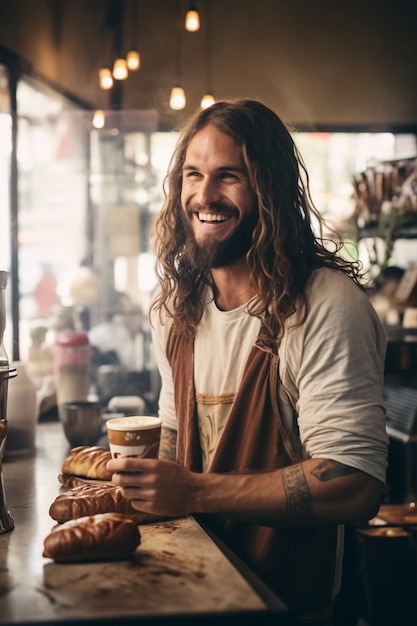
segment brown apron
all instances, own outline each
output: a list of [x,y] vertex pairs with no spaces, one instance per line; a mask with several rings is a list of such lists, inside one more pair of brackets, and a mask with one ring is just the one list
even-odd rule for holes
[[[204,517],[204,522],[250,567],[284,600],[291,611],[297,614],[307,614],[325,611],[330,607],[334,576],[337,533],[337,525],[323,525],[305,528],[278,526],[264,526],[232,520],[221,516],[212,515]],[[210,467],[210,472],[217,473],[275,470],[301,461],[301,446],[295,449],[281,419],[277,400],[278,378],[278,354],[264,345],[258,340],[252,349],[244,370],[243,378],[233,403]],[[194,344],[193,339],[171,332],[167,343],[167,356],[172,368],[175,392],[176,413],[178,422],[177,447],[177,461],[193,472],[202,472],[202,462],[194,384]]]

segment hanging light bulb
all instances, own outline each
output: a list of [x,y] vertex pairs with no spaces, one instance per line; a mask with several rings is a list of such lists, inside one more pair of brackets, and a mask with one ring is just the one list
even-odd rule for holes
[[112,71],[108,68],[101,68],[99,71],[99,84],[101,89],[106,90],[111,89],[113,86],[113,80],[111,72]]
[[215,99],[214,96],[210,93],[206,93],[202,98],[200,103],[201,109],[205,109],[211,106],[215,103]]
[[128,71],[127,67],[126,60],[122,58],[117,58],[114,63],[113,68],[113,78],[117,80],[124,80],[126,79],[128,75]]
[[93,117],[92,124],[94,128],[99,129],[103,128],[105,124],[105,114],[103,110],[96,110],[94,113]]
[[185,29],[190,32],[197,32],[200,28],[200,19],[198,11],[195,6],[190,6],[190,7],[186,14],[185,21]]
[[138,51],[132,49],[127,53],[126,60],[127,68],[132,71],[136,71],[139,70],[141,62],[140,59],[140,55]]
[[181,110],[185,108],[186,104],[186,99],[184,89],[178,85],[177,85],[172,88],[170,98],[170,108],[174,110]]
[[[172,110],[181,110],[185,108],[186,104],[186,99],[184,89],[180,86],[181,80],[181,30],[177,27],[176,38],[176,66],[177,84],[172,88],[170,96],[169,105]],[[177,1],[177,5],[178,19],[177,24],[180,25],[181,5],[180,1]]]
[[211,84],[211,39],[211,4],[210,0],[207,0],[207,10],[205,26],[206,36],[206,62],[207,84],[207,92],[203,96],[200,103],[201,108],[205,109],[211,106],[215,103],[215,99],[210,88]]

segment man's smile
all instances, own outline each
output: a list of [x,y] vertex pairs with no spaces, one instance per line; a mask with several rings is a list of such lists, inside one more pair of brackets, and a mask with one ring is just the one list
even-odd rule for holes
[[222,213],[206,213],[198,212],[198,219],[202,222],[222,222],[226,221],[231,218],[231,215]]

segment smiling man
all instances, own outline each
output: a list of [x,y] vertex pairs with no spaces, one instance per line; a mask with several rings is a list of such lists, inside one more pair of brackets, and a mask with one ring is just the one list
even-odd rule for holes
[[255,100],[223,101],[195,114],[181,134],[166,180],[166,201],[155,223],[155,249],[160,288],[151,309],[155,352],[162,381],[159,409],[164,424],[159,459],[119,459],[108,462],[114,478],[135,508],[158,515],[202,514],[205,523],[282,597],[299,623],[331,624],[332,602],[340,586],[344,523],[368,520],[378,509],[385,480],[387,445],[382,391],[385,339],[383,330],[361,284],[360,267],[340,256],[341,242],[335,237],[333,244],[312,230],[323,222],[310,197],[307,172],[287,128],[273,111]]
[[256,196],[251,188],[247,172],[239,148],[229,136],[220,132],[212,125],[200,131],[190,144],[183,170],[183,182],[181,196],[182,203],[185,209],[183,216],[185,232],[187,236],[186,253],[192,265],[204,271],[228,266],[239,261],[245,265],[244,257],[251,245],[253,232],[258,216]]

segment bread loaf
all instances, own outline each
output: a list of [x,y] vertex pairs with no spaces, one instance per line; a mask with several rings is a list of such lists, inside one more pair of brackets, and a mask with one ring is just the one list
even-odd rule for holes
[[43,556],[59,562],[70,562],[116,560],[126,559],[132,556],[140,542],[140,532],[136,522],[125,516],[114,513],[104,513],[69,521],[62,525],[54,528],[44,541]]
[[139,513],[132,506],[129,500],[125,499],[122,495],[120,487],[109,483],[105,483],[101,485],[81,485],[68,490],[57,496],[51,505],[49,511],[50,516],[57,522],[62,523],[72,519],[103,513],[115,512],[126,515]]
[[99,514],[112,512],[127,516],[135,520],[137,524],[147,524],[165,520],[169,518],[145,513],[133,508],[130,501],[123,497],[120,487],[110,483],[103,483],[98,485],[87,484],[78,486],[68,490],[56,497],[49,510],[50,517],[61,524],[73,519]]
[[107,463],[111,458],[111,454],[109,450],[102,446],[80,446],[70,450],[62,466],[62,474],[65,476],[74,476],[95,479],[111,481],[111,474],[106,467]]
[[[83,478],[73,475],[59,474],[58,477],[59,482],[61,483],[63,487],[72,488],[83,485],[101,485],[106,484],[106,481],[95,479]],[[109,483],[112,481],[108,481]]]

